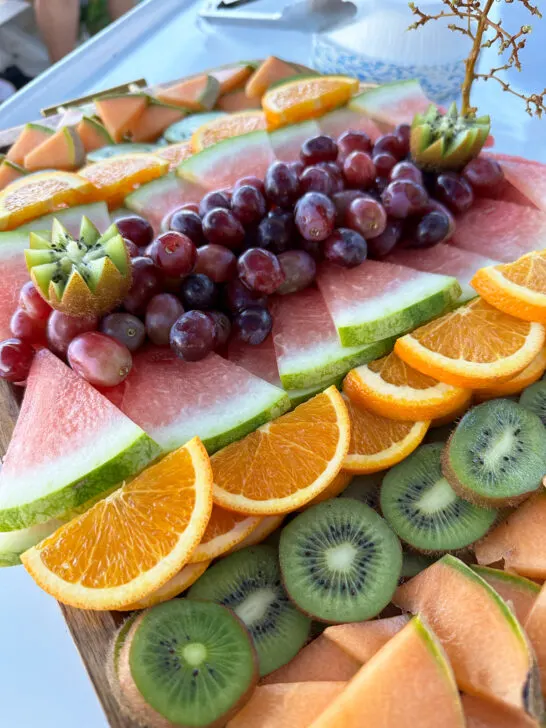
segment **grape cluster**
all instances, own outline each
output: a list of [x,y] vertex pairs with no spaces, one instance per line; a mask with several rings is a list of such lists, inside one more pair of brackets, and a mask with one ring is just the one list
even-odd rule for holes
[[250,176],[239,179],[232,188],[208,192],[198,204],[188,203],[174,213],[156,238],[148,221],[136,215],[116,221],[132,260],[133,283],[120,309],[99,320],[95,317],[77,318],[52,310],[30,282],[24,285],[10,326],[14,338],[0,344],[0,378],[19,383],[26,381],[35,348],[46,346],[69,362],[77,372],[97,387],[111,387],[124,381],[132,366],[132,354],[148,340],[159,346],[170,346],[183,361],[198,361],[212,351],[223,351],[231,335],[256,346],[266,339],[273,325],[267,297],[295,293],[313,284],[319,261],[350,268],[361,264],[367,257],[381,259],[397,246],[425,248],[450,239],[455,229],[454,215],[469,210],[476,195],[494,196],[504,183],[500,165],[484,156],[471,161],[461,173],[423,173],[409,158],[410,126],[401,125],[373,142],[363,131],[347,130],[336,140],[323,134],[304,141],[298,162],[272,162],[263,180]]

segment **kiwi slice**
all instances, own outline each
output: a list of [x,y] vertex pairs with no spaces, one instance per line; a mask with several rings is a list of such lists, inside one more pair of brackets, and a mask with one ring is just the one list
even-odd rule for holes
[[292,659],[308,639],[310,630],[310,619],[299,612],[290,601],[282,584],[276,550],[270,546],[261,545],[243,549],[226,557],[207,570],[193,585],[188,594],[189,598],[211,600],[230,608],[239,616],[250,632],[257,650],[260,674],[263,677]]
[[147,153],[156,151],[157,147],[157,144],[142,143],[122,143],[118,144],[108,145],[92,151],[87,154],[86,157],[87,162],[97,162],[120,155],[135,153]]
[[475,407],[465,414],[450,437],[442,456],[442,469],[452,488],[464,498],[479,505],[491,506],[516,505],[539,487],[546,472],[546,429],[537,415],[519,404],[506,399],[495,399]]
[[343,498],[353,498],[363,503],[377,511],[379,504],[379,496],[380,488],[383,476],[383,473],[356,475],[347,487],[339,496]]
[[152,728],[170,725],[196,728],[225,724],[247,698],[257,682],[257,659],[251,638],[241,621],[228,609],[213,603],[177,599],[154,607],[142,613],[132,624],[124,640],[119,659],[118,673],[122,707],[138,723]]
[[313,506],[297,517],[282,531],[280,543],[280,561],[283,580],[290,597],[304,612],[319,620],[331,623],[340,623],[362,621],[376,616],[389,602],[395,590],[401,573],[402,557],[400,542],[388,525],[376,512],[362,502],[348,498],[337,498]]
[[442,473],[441,456],[444,447],[442,443],[433,443],[420,447],[402,462],[390,469],[383,480],[380,502],[383,515],[392,528],[403,541],[421,552],[440,552],[464,548],[485,535],[498,516],[495,510],[476,506],[457,495]]
[[212,121],[221,116],[225,116],[227,113],[220,111],[213,111],[209,112],[203,112],[190,115],[168,127],[163,134],[164,138],[170,143],[178,143],[190,140],[194,132],[200,127]]
[[520,397],[519,402],[523,407],[532,412],[539,417],[544,425],[546,425],[546,381],[541,380],[526,388],[522,393]]

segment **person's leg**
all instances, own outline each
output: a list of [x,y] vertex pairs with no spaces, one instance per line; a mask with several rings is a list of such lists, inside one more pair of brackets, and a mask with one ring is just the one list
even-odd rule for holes
[[108,5],[110,16],[112,20],[116,20],[133,8],[135,4],[135,0],[108,0]]
[[38,28],[47,48],[51,61],[56,62],[72,51],[76,45],[79,27],[79,0],[35,0],[35,11]]

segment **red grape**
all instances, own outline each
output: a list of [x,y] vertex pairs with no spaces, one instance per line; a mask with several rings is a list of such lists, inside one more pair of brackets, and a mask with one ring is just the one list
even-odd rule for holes
[[449,238],[450,226],[450,222],[448,218],[444,213],[437,211],[432,211],[427,214],[418,222],[408,247],[421,248],[428,248],[445,241]]
[[312,165],[321,162],[336,161],[338,154],[338,146],[336,142],[332,137],[325,135],[319,135],[306,140],[303,144],[300,151],[300,158],[305,165]]
[[292,243],[294,229],[294,225],[292,215],[288,212],[288,218],[284,218],[276,215],[271,215],[263,219],[258,226],[256,240],[256,247],[267,249],[275,253],[280,253],[290,248]]
[[215,208],[207,212],[203,220],[203,231],[206,238],[210,243],[222,245],[231,249],[238,248],[244,240],[245,231],[241,223],[230,210],[219,208]]
[[197,261],[195,269],[195,273],[203,273],[216,283],[225,282],[235,277],[237,273],[237,260],[235,254],[229,249],[220,245],[211,244],[200,247],[197,251]]
[[32,282],[28,281],[22,286],[19,296],[19,306],[28,313],[29,316],[38,321],[47,321],[52,311],[51,307],[42,297]]
[[214,326],[214,349],[216,350],[220,349],[226,345],[229,339],[231,331],[231,321],[225,313],[218,311],[210,311],[206,313],[212,321]]
[[278,258],[270,251],[259,248],[251,248],[243,253],[238,261],[238,273],[241,280],[249,289],[266,295],[271,294],[277,290],[284,280],[284,274],[280,265]]
[[93,385],[101,387],[113,387],[124,381],[130,373],[132,366],[132,358],[131,353],[127,347],[115,339],[102,333],[96,332],[89,332],[80,335],[73,339],[68,348],[68,360],[72,368],[83,378]]
[[184,307],[188,311],[193,309],[206,310],[214,308],[217,301],[218,292],[215,284],[207,275],[201,274],[192,274],[182,281],[181,288],[181,296]]
[[300,233],[305,239],[319,241],[325,240],[333,231],[336,214],[336,210],[334,204],[329,197],[317,192],[309,192],[299,199],[295,208],[295,221]]
[[170,277],[179,278],[183,278],[190,274],[194,269],[197,257],[197,252],[196,247],[190,238],[178,232],[165,232],[156,238],[151,246],[150,255],[153,261],[163,273]]
[[278,259],[285,277],[284,281],[279,287],[276,292],[282,295],[296,292],[304,289],[311,285],[315,278],[316,274],[316,263],[312,256],[308,253],[302,250],[290,250],[279,254]]
[[392,170],[397,163],[397,159],[392,155],[386,152],[376,154],[374,153],[372,158],[377,172],[378,177],[388,178]]
[[395,127],[393,134],[398,138],[400,143],[403,154],[408,154],[410,149],[411,128],[409,124],[400,124]]
[[266,196],[269,202],[282,207],[290,207],[297,199],[299,192],[299,181],[296,173],[286,162],[276,161],[269,166],[265,176],[265,190]]
[[316,262],[320,262],[323,258],[323,241],[313,240],[311,241],[304,238],[300,238],[299,243],[299,248],[309,254]]
[[348,130],[339,135],[337,142],[339,150],[339,156],[343,159],[350,155],[353,151],[359,151],[367,153],[371,153],[373,145],[369,136],[364,131]]
[[452,211],[456,213],[462,213],[468,210],[472,205],[474,201],[474,194],[472,188],[467,179],[455,173],[444,173],[438,176],[436,183],[436,193],[440,200]]
[[373,238],[368,241],[368,254],[371,259],[381,259],[390,253],[400,241],[403,233],[404,225],[402,220],[392,219],[388,219],[385,229],[382,234]]
[[266,213],[266,202],[262,194],[256,187],[248,185],[244,185],[239,187],[234,191],[232,199],[232,209],[234,214],[244,226],[251,225],[260,221]]
[[22,340],[34,346],[45,346],[46,342],[46,320],[38,320],[34,318],[26,311],[22,309],[17,309],[12,316],[10,322],[10,330],[14,337]]
[[152,226],[145,218],[135,215],[120,218],[116,220],[116,225],[119,232],[122,237],[131,241],[139,248],[145,248],[152,240],[154,235]]
[[429,199],[425,188],[409,179],[399,179],[390,183],[384,191],[382,195],[382,199],[385,210],[389,216],[401,219],[425,211]]
[[172,215],[169,226],[169,229],[187,236],[197,247],[204,243],[204,238],[201,218],[197,212],[190,210],[182,209],[177,211]]
[[300,178],[305,168],[305,165],[300,160],[296,160],[289,163],[289,167],[295,172],[298,178]]
[[346,182],[353,187],[368,188],[373,185],[376,175],[376,169],[371,157],[367,153],[360,151],[354,151],[347,156],[343,164],[343,172]]
[[333,178],[327,169],[314,165],[306,168],[300,176],[300,184],[301,192],[305,193],[310,191],[314,191],[329,195],[333,192]]
[[137,351],[142,345],[146,337],[146,331],[143,322],[138,318],[130,314],[124,313],[113,313],[104,317],[100,326],[100,331],[105,334],[115,339],[126,346],[132,352]]
[[193,310],[182,314],[172,327],[170,334],[170,343],[171,347],[178,357],[186,361],[197,361],[203,358],[213,350],[215,335],[215,326],[211,318],[201,311]]
[[157,293],[161,290],[162,282],[161,272],[149,257],[139,257],[132,260],[132,272],[133,278],[131,287],[123,302],[123,305],[126,311],[134,315],[143,315],[145,311],[148,301]]
[[236,313],[250,306],[256,305],[262,307],[267,307],[267,296],[251,290],[246,287],[239,279],[235,279],[228,282],[225,289],[225,304],[229,311]]
[[253,345],[259,345],[266,339],[270,332],[272,327],[272,319],[271,315],[267,309],[259,306],[250,306],[237,314],[234,320],[234,325],[236,334],[239,339],[244,342]]
[[355,200],[366,196],[366,193],[360,190],[344,190],[333,195],[332,197],[336,210],[336,219],[335,223],[337,227],[342,227],[346,226],[346,214],[351,203]]
[[401,161],[396,164],[391,171],[390,176],[391,181],[398,179],[408,179],[413,181],[422,186],[423,186],[423,174],[412,162],[406,161]]
[[149,302],[146,311],[145,321],[146,327],[146,332],[151,341],[158,346],[165,346],[169,345],[171,328],[184,312],[183,306],[177,297],[171,294],[166,293],[162,293],[153,297]]
[[455,219],[451,211],[444,205],[436,200],[430,198],[427,206],[425,210],[425,213],[436,211],[443,213],[447,217],[449,221],[449,233],[448,237],[451,238],[455,232],[456,228],[456,224]]
[[0,379],[13,383],[23,383],[26,381],[35,353],[34,349],[27,343],[17,338],[12,338],[0,342]]
[[462,173],[464,178],[470,183],[475,193],[479,195],[495,195],[501,190],[505,177],[501,166],[497,161],[486,157],[481,156],[472,160],[467,164]]
[[128,252],[130,258],[140,257],[141,253],[140,250],[130,239],[124,238],[124,242]]
[[346,215],[347,226],[361,234],[367,240],[382,234],[385,229],[387,222],[387,215],[383,206],[376,200],[371,197],[362,197],[353,201],[350,205]]
[[233,194],[241,187],[246,186],[251,186],[255,188],[264,196],[265,192],[264,181],[255,176],[251,175],[238,179],[233,186]]
[[47,339],[51,350],[58,355],[64,358],[67,353],[69,345],[73,339],[82,334],[96,330],[99,324],[99,320],[97,316],[77,317],[68,315],[58,311],[53,311],[50,316],[47,325]]
[[344,180],[342,170],[340,166],[335,162],[320,162],[317,166],[327,170],[329,172],[332,182],[332,192],[335,193],[342,191],[344,188]]
[[194,212],[198,214],[199,212],[199,203],[194,202],[190,202],[182,205],[179,209],[182,211],[189,211]]
[[399,138],[394,133],[388,133],[382,136],[381,136],[375,141],[373,149],[373,155],[375,156],[379,154],[386,153],[390,154],[398,160],[404,156],[405,152]]
[[[380,196],[387,187],[389,183],[389,179],[385,177],[379,176],[375,179],[375,190]],[[368,192],[368,194],[373,194],[374,188],[371,188]]]
[[339,228],[333,232],[331,236],[324,242],[324,257],[330,262],[347,268],[351,268],[359,265],[367,258],[367,245],[365,239],[356,231],[344,228]]
[[230,198],[226,195],[224,191],[212,191],[204,195],[199,204],[199,214],[202,218],[213,209],[218,208],[230,209]]

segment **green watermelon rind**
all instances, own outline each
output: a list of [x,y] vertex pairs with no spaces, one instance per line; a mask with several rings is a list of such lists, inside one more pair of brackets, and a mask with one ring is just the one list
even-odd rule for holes
[[59,220],[62,224],[66,226],[66,221],[74,217],[81,219],[85,214],[95,225],[100,215],[104,215],[104,222],[107,227],[110,223],[108,208],[105,202],[101,201],[62,209],[54,213],[49,213],[20,226],[11,232],[24,232],[39,231],[51,229],[52,223],[55,218]]
[[319,125],[316,120],[311,119],[306,121],[279,128],[268,133],[270,143],[276,158],[282,161],[294,161],[292,160],[283,160],[282,153],[280,157],[279,155],[286,143],[294,139],[300,141],[300,146],[307,139],[321,134],[321,130]]
[[360,324],[340,325],[334,320],[342,345],[348,347],[360,346],[382,340],[388,337],[397,337],[414,329],[440,315],[453,306],[462,293],[461,286],[455,278],[440,276],[446,279],[441,289],[431,293],[408,305],[401,303],[404,307],[373,320]]
[[319,385],[315,385],[305,388],[288,390],[287,393],[291,403],[291,407],[294,408],[300,404],[310,399],[314,396],[322,392],[330,386],[334,385],[340,390],[343,379],[342,375]]
[[394,103],[418,94],[421,98],[425,96],[422,87],[417,79],[409,79],[409,80],[389,82],[365,91],[351,99],[348,105],[349,109],[366,113],[373,119],[389,122],[388,108]]
[[172,173],[165,175],[142,185],[128,195],[124,201],[124,206],[133,212],[141,214],[145,213],[149,206],[150,194],[159,198],[166,193],[172,192],[176,188],[182,188],[182,182]]
[[0,532],[24,529],[48,521],[82,505],[114,486],[136,475],[161,454],[162,450],[157,443],[135,426],[138,436],[123,450],[82,477],[44,496],[27,503],[0,509]]
[[53,519],[53,520],[27,528],[3,533],[0,533],[0,568],[14,566],[21,564],[20,555],[50,535],[62,525],[62,520]]

